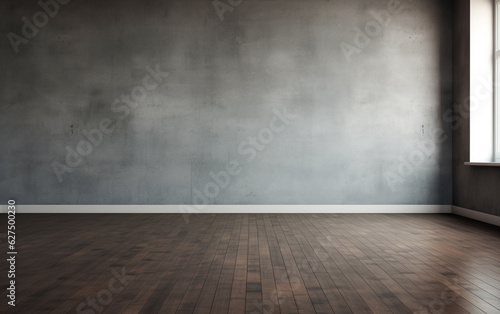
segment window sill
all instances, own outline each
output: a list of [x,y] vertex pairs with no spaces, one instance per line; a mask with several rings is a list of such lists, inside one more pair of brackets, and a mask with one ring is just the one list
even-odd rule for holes
[[464,165],[469,166],[478,166],[495,167],[500,167],[500,162],[465,162]]

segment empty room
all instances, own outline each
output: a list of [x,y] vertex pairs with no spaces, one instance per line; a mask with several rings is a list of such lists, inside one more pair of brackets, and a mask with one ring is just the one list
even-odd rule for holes
[[0,250],[1,313],[165,314],[212,313],[216,314],[409,313],[500,313],[500,83],[500,0],[5,0],[0,3]]

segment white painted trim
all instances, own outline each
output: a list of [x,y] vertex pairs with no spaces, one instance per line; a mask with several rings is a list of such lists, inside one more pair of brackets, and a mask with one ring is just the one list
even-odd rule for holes
[[476,220],[491,224],[498,226],[500,226],[500,216],[497,216],[468,209],[456,206],[451,206],[452,213],[458,215]]
[[[310,214],[317,213],[401,213],[407,214],[412,213],[426,214],[443,213],[451,213],[451,205],[215,205],[199,206],[199,210],[192,205],[28,205],[16,204],[16,212],[19,213],[178,213],[275,213],[306,213]],[[0,205],[0,213],[7,213],[7,205]]]

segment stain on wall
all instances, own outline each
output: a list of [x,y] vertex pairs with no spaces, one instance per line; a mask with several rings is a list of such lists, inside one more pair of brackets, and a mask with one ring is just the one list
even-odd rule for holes
[[73,1],[43,10],[35,1],[10,1],[2,1],[0,56],[3,70],[0,74],[0,202],[12,197],[20,204],[185,204],[200,203],[223,204],[449,204],[451,200],[451,126],[443,120],[443,112],[451,108],[451,12],[451,1],[368,0],[364,1],[246,0],[223,11],[210,1],[167,0],[163,1]]

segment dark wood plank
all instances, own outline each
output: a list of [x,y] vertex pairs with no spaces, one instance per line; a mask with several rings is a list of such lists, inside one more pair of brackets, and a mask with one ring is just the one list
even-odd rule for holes
[[[347,313],[500,313],[500,232],[498,228],[453,215],[382,215],[366,214],[346,215],[265,214],[217,215],[211,214],[191,215],[187,225],[181,215],[93,215],[75,215],[19,214],[17,218],[17,305],[14,309],[0,302],[0,313],[74,313],[82,302],[85,310],[93,310],[87,298],[94,299],[100,313]],[[122,270],[132,278],[122,286],[115,277]],[[0,263],[0,272],[7,273],[7,263]],[[1,215],[0,224],[6,226],[6,215]],[[110,293],[110,284],[120,288]]]

